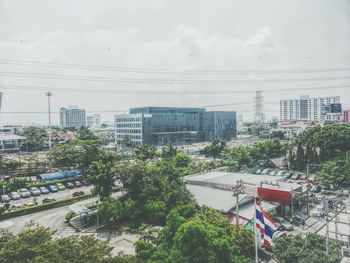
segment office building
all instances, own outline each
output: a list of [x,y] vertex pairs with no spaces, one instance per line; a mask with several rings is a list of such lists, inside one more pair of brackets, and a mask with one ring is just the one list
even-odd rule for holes
[[101,126],[101,115],[99,114],[94,114],[90,116],[87,116],[87,126],[90,128],[100,128]]
[[350,123],[350,109],[345,109],[347,110],[343,110],[342,119],[342,121],[346,123]]
[[226,140],[230,140],[236,136],[236,113],[219,111],[207,112],[202,108],[188,108],[166,107],[144,107],[140,108],[134,108],[130,109],[129,114],[115,115],[116,142],[119,144],[123,143],[124,138],[130,138],[134,143],[139,144],[165,145],[168,144],[185,144],[206,141],[211,141],[216,138]]
[[325,97],[311,98],[308,96],[301,96],[300,99],[296,99],[280,100],[280,121],[283,122],[295,121],[316,122],[333,122],[340,121],[341,117],[341,105],[339,96],[329,97]]
[[78,108],[77,106],[70,106],[67,108],[62,107],[60,110],[60,124],[62,128],[74,128],[78,129],[82,126],[86,126],[86,113],[85,109]]

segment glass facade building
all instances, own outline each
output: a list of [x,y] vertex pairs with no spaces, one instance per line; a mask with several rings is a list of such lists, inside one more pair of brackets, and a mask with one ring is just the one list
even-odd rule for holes
[[168,144],[185,144],[206,141],[210,141],[216,138],[226,140],[230,140],[236,136],[236,112],[206,112],[204,108],[188,108],[166,107],[143,107],[141,108],[134,108],[130,109],[129,114],[117,115],[115,117],[116,140],[118,144],[122,144],[124,138],[129,137],[134,143],[139,144],[165,145]]

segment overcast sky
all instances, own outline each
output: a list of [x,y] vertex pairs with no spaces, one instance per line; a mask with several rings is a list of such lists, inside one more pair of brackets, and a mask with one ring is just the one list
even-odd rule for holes
[[[57,112],[61,106],[77,105],[89,111],[125,111],[132,106],[199,106],[229,104],[233,105],[210,107],[209,110],[237,110],[247,120],[253,117],[253,99],[255,90],[264,90],[266,113],[268,117],[278,116],[280,98],[297,98],[301,95],[319,96],[340,95],[343,106],[350,107],[350,0],[240,0],[149,0],[129,1],[107,0],[0,0],[0,88],[3,92],[0,123],[47,123],[47,115],[38,113],[25,114],[9,112],[44,112],[48,109],[44,90],[53,92],[52,111]],[[114,113],[102,113],[103,120],[112,120]],[[58,123],[58,114],[53,112],[53,122]],[[49,62],[46,66],[37,62]],[[323,69],[315,72],[310,69]],[[322,89],[309,88],[327,87]]]

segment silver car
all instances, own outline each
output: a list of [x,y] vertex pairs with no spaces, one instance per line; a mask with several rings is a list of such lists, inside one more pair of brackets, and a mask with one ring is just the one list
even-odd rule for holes
[[19,200],[21,198],[19,194],[16,192],[12,192],[8,195],[10,196],[12,200]]
[[23,188],[19,190],[19,193],[22,198],[27,198],[31,196],[31,194],[28,189],[24,188]]
[[326,213],[326,209],[324,205],[320,205],[316,206],[314,210],[310,213],[314,216],[317,217],[321,217]]
[[41,195],[41,191],[36,187],[31,187],[30,190],[31,195],[33,196],[37,196]]

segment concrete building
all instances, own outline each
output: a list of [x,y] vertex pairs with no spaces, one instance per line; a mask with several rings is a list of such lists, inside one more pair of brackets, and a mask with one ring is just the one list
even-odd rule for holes
[[298,99],[280,100],[280,121],[283,122],[294,121],[317,122],[336,122],[341,120],[341,109],[340,98],[339,96],[329,97],[325,97],[311,98],[308,96],[302,96]]
[[343,110],[342,119],[342,121],[346,123],[350,123],[350,109],[346,109],[348,110]]
[[202,108],[188,108],[166,107],[143,107],[141,108],[134,108],[130,109],[129,114],[115,115],[115,122],[116,140],[117,144],[122,144],[124,138],[129,137],[135,144],[151,144],[155,145],[176,144],[185,144],[206,141],[210,141],[216,138],[226,140],[230,140],[236,136],[236,112],[224,112],[220,111],[207,112]]
[[60,110],[60,124],[62,128],[74,128],[78,129],[82,126],[86,126],[86,113],[85,109],[82,109],[76,106],[70,106],[67,108],[62,107]]
[[101,126],[101,115],[99,114],[94,114],[90,116],[87,116],[87,126],[90,128],[100,128]]
[[10,152],[19,151],[21,147],[25,142],[25,137],[14,134],[0,134],[0,152]]

